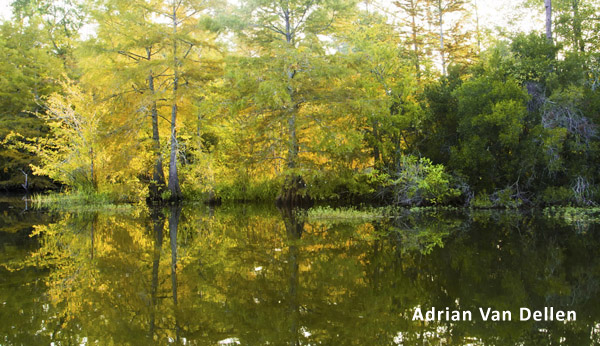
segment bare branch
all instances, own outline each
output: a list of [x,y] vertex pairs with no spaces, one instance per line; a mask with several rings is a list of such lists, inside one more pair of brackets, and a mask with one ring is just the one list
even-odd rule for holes
[[305,17],[308,12],[313,5],[314,4],[314,0],[311,0],[304,8],[299,20],[298,21],[294,27],[292,32],[296,32],[296,31],[305,20]]
[[120,50],[120,51],[117,52],[120,54],[126,56],[134,60],[138,61],[143,59],[144,60],[148,60],[148,58],[137,54]]

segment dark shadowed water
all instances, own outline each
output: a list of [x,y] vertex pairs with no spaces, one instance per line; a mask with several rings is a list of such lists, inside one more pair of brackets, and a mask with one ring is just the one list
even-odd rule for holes
[[[28,209],[19,201],[0,200],[0,345],[138,345],[159,344],[212,345],[465,345],[547,345],[553,344],[584,345],[600,343],[600,229],[594,223],[571,223],[532,212],[478,211],[398,212],[397,217],[372,220],[317,219],[267,206],[224,206],[213,210],[201,205],[150,211],[142,207],[106,212],[42,212]],[[520,321],[519,309],[524,307],[534,311],[548,307],[577,313],[575,321]],[[472,311],[471,321],[412,320],[418,307],[424,313],[433,309]],[[511,312],[511,321],[484,321],[478,308]]]

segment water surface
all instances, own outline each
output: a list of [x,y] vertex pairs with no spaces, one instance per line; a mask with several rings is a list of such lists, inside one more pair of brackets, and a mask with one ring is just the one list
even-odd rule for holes
[[[198,345],[373,345],[418,344],[533,345],[556,344],[583,345],[600,343],[600,231],[594,223],[576,224],[532,212],[472,211],[397,212],[396,217],[371,220],[316,219],[268,206],[225,206],[214,209],[199,205],[150,211],[144,207],[104,212],[45,212],[28,209],[21,201],[0,200],[0,345],[70,345],[75,344],[120,345],[175,344]],[[520,307],[542,310],[546,306],[577,312],[576,321],[518,321]],[[473,311],[472,321],[412,321],[416,307]],[[482,321],[478,311],[479,307],[512,311],[513,321]]]

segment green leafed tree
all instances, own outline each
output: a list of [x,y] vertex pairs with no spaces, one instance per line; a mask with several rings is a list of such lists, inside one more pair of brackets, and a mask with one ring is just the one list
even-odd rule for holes
[[48,179],[37,177],[31,177],[30,164],[38,162],[36,157],[24,150],[17,149],[6,142],[6,136],[11,132],[18,133],[28,138],[41,137],[45,136],[48,130],[44,123],[33,114],[37,111],[43,111],[41,106],[42,100],[50,94],[59,90],[57,80],[64,71],[60,59],[49,51],[50,42],[44,41],[44,36],[40,29],[32,26],[6,22],[0,25],[0,158],[0,187],[8,189],[21,189],[21,185],[25,183],[25,177],[28,176],[28,184],[30,188],[47,188],[53,185]]
[[411,67],[415,60],[408,53],[392,26],[386,23],[386,19],[381,16],[362,14],[344,38],[349,46],[348,60],[353,72],[348,78],[347,88],[353,96],[348,104],[353,107],[353,112],[363,119],[362,127],[366,129],[365,138],[372,152],[374,167],[394,170],[402,154],[414,151],[416,134],[419,130],[419,124],[424,113],[417,100],[418,85],[416,76],[420,73]]
[[318,1],[306,0],[280,1],[251,0],[242,2],[240,11],[243,21],[240,31],[241,44],[250,56],[251,66],[260,76],[250,104],[258,108],[262,116],[268,115],[273,123],[278,122],[285,132],[276,137],[284,144],[285,150],[284,157],[286,169],[289,174],[284,187],[284,199],[292,199],[301,185],[303,165],[302,153],[307,151],[306,134],[303,128],[309,121],[305,113],[313,102],[323,96],[315,93],[323,90],[314,87],[320,83],[317,79],[326,77],[329,67],[325,60],[327,52],[327,36],[342,23],[343,18],[351,12],[354,6],[354,1]]
[[52,53],[63,59],[65,66],[73,67],[75,63],[73,55],[72,55],[80,35],[80,30],[86,22],[88,13],[84,0],[63,0],[59,1],[49,0],[12,0],[11,5],[14,16],[14,21],[23,24],[36,27],[40,29],[40,33],[51,46]]
[[571,51],[582,53],[588,51],[597,51],[599,47],[598,42],[597,31],[599,27],[598,19],[600,2],[593,0],[556,0],[552,2],[554,15],[554,30],[557,36],[560,36],[563,43],[569,47]]

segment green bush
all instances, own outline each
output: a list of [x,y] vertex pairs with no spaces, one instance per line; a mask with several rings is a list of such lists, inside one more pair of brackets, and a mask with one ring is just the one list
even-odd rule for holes
[[541,199],[542,203],[550,205],[567,205],[574,199],[573,193],[571,189],[565,186],[560,186],[558,187],[547,187],[541,195]]
[[499,190],[497,190],[491,194],[488,195],[485,191],[478,193],[470,202],[470,207],[475,208],[483,209],[492,208],[517,208],[522,206],[524,202],[522,198],[516,190],[512,186]]
[[401,205],[411,205],[444,204],[461,195],[460,191],[452,186],[451,181],[451,176],[445,172],[444,166],[440,164],[434,164],[427,158],[418,158],[414,156],[403,156],[400,161],[400,166],[390,179],[388,186],[392,188],[394,203]]

